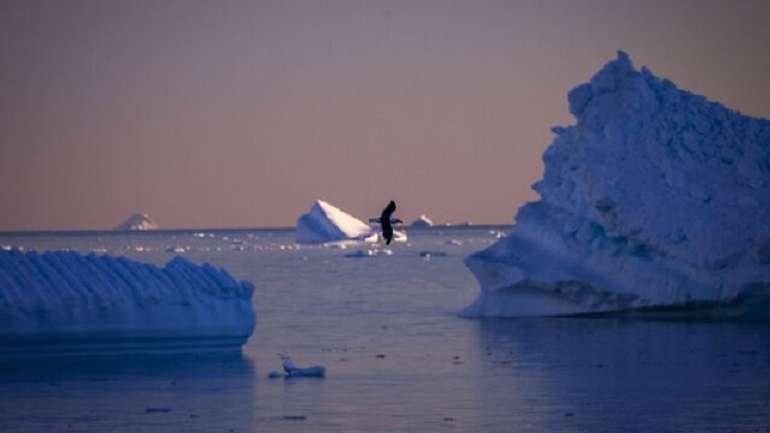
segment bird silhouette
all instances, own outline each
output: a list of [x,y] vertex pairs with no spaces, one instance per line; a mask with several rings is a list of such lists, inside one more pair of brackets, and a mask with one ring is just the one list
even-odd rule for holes
[[402,221],[396,218],[395,219],[391,219],[392,214],[395,212],[396,208],[395,202],[392,199],[387,206],[383,210],[379,219],[379,220],[374,219],[370,219],[370,221],[379,222],[382,228],[382,235],[386,242],[386,246],[390,244],[392,240],[394,232],[392,224],[395,223],[401,223]]

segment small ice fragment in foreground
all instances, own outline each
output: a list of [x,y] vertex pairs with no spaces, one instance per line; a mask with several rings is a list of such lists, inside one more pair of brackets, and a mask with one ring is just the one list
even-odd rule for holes
[[462,246],[463,244],[463,242],[459,240],[455,239],[451,239],[447,241],[447,244],[458,246]]
[[420,257],[424,257],[428,258],[433,257],[445,257],[449,254],[443,251],[435,251],[427,250],[425,251],[421,251],[419,254]]
[[288,377],[325,377],[325,367],[318,365],[305,368],[301,368],[296,366],[290,358],[285,358],[283,362],[283,367]]

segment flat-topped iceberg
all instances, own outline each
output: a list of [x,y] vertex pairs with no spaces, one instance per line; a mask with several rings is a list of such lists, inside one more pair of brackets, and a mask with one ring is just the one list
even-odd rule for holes
[[150,217],[148,214],[142,213],[135,213],[128,218],[114,229],[120,231],[136,231],[157,230],[158,226]]
[[138,262],[127,258],[69,252],[23,253],[17,250],[0,252],[0,355],[31,347],[38,343],[65,347],[76,342],[89,347],[143,347],[148,345],[164,349],[178,347],[237,348],[249,338],[255,324],[255,314],[252,304],[253,285],[248,282],[235,280],[225,271],[206,264],[196,265],[181,257],[176,257],[163,267]]
[[634,310],[692,310],[702,306],[711,313],[766,314],[770,309],[770,120],[747,117],[703,97],[678,89],[672,82],[654,76],[648,69],[636,70],[627,55],[621,52],[587,83],[568,92],[570,109],[578,121],[574,126],[553,128],[556,138],[544,154],[545,174],[533,187],[542,198],[519,209],[512,233],[492,246],[465,259],[481,285],[481,295],[464,313],[471,316],[510,316],[557,315]]

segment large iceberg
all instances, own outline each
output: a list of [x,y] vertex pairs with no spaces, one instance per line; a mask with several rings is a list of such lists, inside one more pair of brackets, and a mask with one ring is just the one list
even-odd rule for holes
[[65,252],[23,253],[14,249],[0,253],[0,354],[18,351],[41,344],[63,347],[78,346],[123,348],[153,346],[159,348],[188,347],[224,348],[241,346],[251,335],[255,322],[255,313],[252,304],[253,285],[248,282],[235,280],[225,271],[206,264],[198,266],[179,256],[161,268],[122,257]]
[[116,226],[114,230],[123,231],[136,231],[157,230],[158,226],[150,217],[148,214],[142,213],[135,213],[128,218],[122,223],[120,225]]
[[678,89],[672,82],[656,77],[647,69],[636,70],[628,56],[622,52],[589,81],[568,92],[570,110],[578,122],[573,126],[552,128],[557,137],[544,154],[544,177],[532,187],[542,198],[519,209],[512,233],[489,248],[469,256],[465,262],[480,282],[481,294],[463,313],[470,316],[507,316],[562,315],[622,311],[707,311],[711,314],[765,314],[770,308],[770,120],[748,117],[698,95]]

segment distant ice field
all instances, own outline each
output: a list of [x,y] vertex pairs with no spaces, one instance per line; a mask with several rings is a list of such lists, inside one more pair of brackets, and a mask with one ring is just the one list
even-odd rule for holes
[[[105,431],[169,432],[307,432],[395,431],[414,432],[479,431],[488,432],[717,431],[765,431],[770,425],[768,382],[770,375],[770,324],[762,322],[614,318],[466,319],[457,314],[477,297],[479,284],[463,264],[464,257],[489,245],[510,227],[410,229],[407,243],[391,244],[386,250],[371,244],[295,245],[294,230],[167,231],[144,233],[0,233],[0,245],[39,250],[73,250],[126,256],[161,266],[178,254],[198,264],[207,262],[253,283],[257,325],[241,353],[133,353],[42,357],[20,361],[0,360],[0,431],[26,432]],[[289,355],[298,366],[321,365],[327,368],[326,378],[267,378],[270,371],[282,369],[279,354]]]

